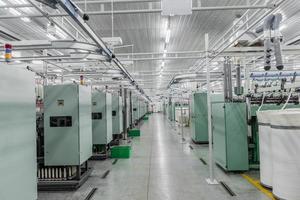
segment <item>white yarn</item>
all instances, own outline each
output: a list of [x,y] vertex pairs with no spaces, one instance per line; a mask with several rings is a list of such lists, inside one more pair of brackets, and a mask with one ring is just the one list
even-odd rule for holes
[[272,157],[271,136],[271,128],[269,124],[269,117],[270,113],[275,111],[270,110],[272,111],[263,111],[257,112],[257,117],[259,125],[259,143],[260,163],[260,181],[264,186],[272,188],[272,175],[273,177],[272,168],[273,168],[272,163]]
[[275,196],[282,199],[293,200],[300,200],[300,129],[291,129],[294,127],[300,126],[300,109],[294,109],[292,110],[286,110],[278,112],[275,112],[270,115],[270,120],[272,131],[272,136],[271,141],[273,161],[273,192]]

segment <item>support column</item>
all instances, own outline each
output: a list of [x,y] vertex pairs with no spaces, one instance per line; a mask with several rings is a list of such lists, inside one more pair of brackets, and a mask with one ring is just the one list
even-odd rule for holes
[[247,95],[249,93],[250,87],[250,71],[249,69],[250,65],[249,67],[246,63],[244,66],[245,66],[244,73],[244,79],[245,83],[244,81],[245,93],[243,94]]
[[218,183],[215,178],[214,171],[214,166],[215,164],[213,158],[212,130],[212,124],[211,117],[212,119],[211,108],[211,96],[210,77],[209,58],[209,37],[207,33],[205,35],[205,52],[206,60],[205,58],[207,77],[207,101],[208,123],[209,149],[209,178],[206,179],[207,183],[210,184],[218,184]]
[[232,66],[230,59],[227,57],[225,57],[224,64],[224,98],[226,102],[230,102],[231,101],[233,97],[232,86],[232,69],[231,64]]
[[183,119],[183,105],[184,101],[183,97],[182,97],[180,105],[181,105],[181,133],[182,141],[183,143],[185,139],[184,138],[184,134]]
[[[43,72],[45,77],[44,80],[43,85],[45,85],[43,86],[48,85],[48,78],[47,80],[48,76],[47,77],[48,69],[48,65],[46,61],[43,61]],[[47,56],[47,50],[43,50],[43,56]]]
[[123,97],[122,95],[123,103],[123,107],[122,111],[123,117],[123,139],[127,139],[127,119],[128,121],[127,116],[127,96],[128,92],[126,87],[123,91]]
[[132,91],[130,91],[129,96],[129,108],[130,122],[130,129],[134,128],[133,127],[133,114],[132,110],[133,112],[132,103]]

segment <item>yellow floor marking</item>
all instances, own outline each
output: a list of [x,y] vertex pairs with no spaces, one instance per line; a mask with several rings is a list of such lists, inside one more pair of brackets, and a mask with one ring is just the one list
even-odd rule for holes
[[254,179],[251,177],[245,174],[242,174],[242,177],[245,179],[255,187],[271,199],[274,200],[276,200],[272,193],[272,192],[265,188],[261,185],[259,180]]

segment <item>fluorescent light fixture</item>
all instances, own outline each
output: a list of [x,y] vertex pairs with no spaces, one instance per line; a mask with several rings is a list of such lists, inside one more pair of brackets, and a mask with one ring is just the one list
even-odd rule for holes
[[23,8],[18,8],[18,10],[22,12],[27,14],[34,13],[32,9],[28,7],[21,7]]
[[60,69],[54,69],[53,72],[60,73],[63,71]]
[[167,51],[165,48],[163,52],[163,56],[165,59]]
[[165,23],[165,28],[166,30],[169,26],[169,21],[168,19]]
[[171,34],[171,30],[169,29],[168,28],[166,32],[166,36],[165,43],[168,44],[169,43]]
[[[14,8],[10,8],[8,9],[10,13],[16,16],[20,16],[21,14],[21,12],[20,12]],[[26,17],[21,17],[21,21],[22,20],[25,22],[29,22],[32,20],[30,18]],[[0,4],[1,6],[1,2]]]
[[9,12],[14,15],[17,16],[21,15],[21,13],[15,9],[13,8],[9,8]]
[[25,0],[9,0],[10,3],[15,4],[26,4],[29,3]]
[[35,64],[40,65],[44,63],[40,60],[34,60],[33,59],[32,64]]
[[287,25],[286,24],[282,24],[279,29],[281,30],[279,31],[281,31],[287,28]]
[[5,6],[7,4],[1,0],[0,1],[0,6]]
[[31,22],[31,19],[27,17],[22,17],[21,20],[23,20],[23,21],[28,23]]
[[56,35],[63,39],[65,39],[67,37],[64,31],[60,28],[56,26],[55,25],[56,29]]
[[57,40],[57,38],[51,34],[49,33],[48,32],[47,37],[52,40]]

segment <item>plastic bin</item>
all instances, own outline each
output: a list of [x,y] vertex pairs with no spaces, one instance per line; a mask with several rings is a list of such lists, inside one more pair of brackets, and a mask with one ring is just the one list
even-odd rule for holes
[[131,154],[131,146],[116,146],[111,148],[111,158],[126,159],[130,158]]
[[133,130],[129,130],[128,135],[130,137],[139,137],[140,135],[141,134],[139,129],[131,129]]

